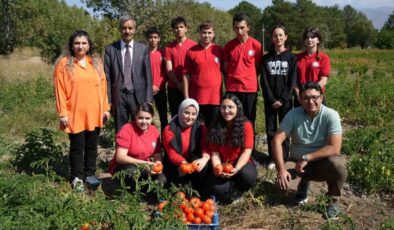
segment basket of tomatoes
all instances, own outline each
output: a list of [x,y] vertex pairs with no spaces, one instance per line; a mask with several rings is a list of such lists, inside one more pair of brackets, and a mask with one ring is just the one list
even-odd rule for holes
[[[187,199],[184,193],[180,191],[179,195],[182,199],[181,205],[180,203],[179,208],[182,212],[182,218],[183,223],[187,225],[190,230],[198,229],[202,229],[213,230],[219,229],[219,216],[217,210],[217,206],[214,197],[208,199],[204,201],[197,197],[192,197],[189,199]],[[164,201],[159,204],[158,208],[160,213],[168,202]]]

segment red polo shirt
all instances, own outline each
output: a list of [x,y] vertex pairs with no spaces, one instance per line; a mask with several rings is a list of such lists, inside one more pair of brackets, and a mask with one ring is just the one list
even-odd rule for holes
[[165,88],[165,83],[167,82],[167,78],[165,72],[165,64],[163,58],[163,51],[161,50],[157,50],[155,51],[151,51],[150,54],[150,58],[152,77],[152,84],[160,88],[160,90],[164,90]]
[[[300,85],[304,84],[309,81],[316,82],[318,82],[322,76],[327,76],[327,78],[330,74],[330,69],[331,69],[329,56],[324,53],[320,51],[319,50],[319,55],[320,59],[318,61],[316,58],[316,53],[310,55],[306,52],[299,53],[297,56],[298,62],[297,64],[298,68],[298,77],[297,81],[298,85]],[[324,88],[323,91],[325,90]]]
[[230,41],[225,45],[224,50],[223,61],[228,63],[227,66],[226,91],[239,92],[257,92],[258,87],[257,78],[256,67],[256,63],[260,62],[263,52],[262,47],[260,42],[250,36],[245,43],[242,43],[236,38]]
[[[139,129],[135,122],[124,124],[116,136],[116,141],[117,147],[120,147],[128,149],[128,156],[141,160],[150,161],[150,157],[151,157],[156,153],[160,152],[161,148],[160,137],[160,133],[157,128],[153,125],[149,126],[147,131],[145,132]],[[116,161],[116,152],[115,155],[111,161],[109,167],[109,171],[112,175],[118,163]]]
[[244,149],[253,149],[254,145],[254,138],[253,127],[251,122],[248,121],[244,123],[245,134],[244,137],[245,148],[237,147],[233,147],[226,145],[209,144],[210,152],[218,152],[220,156],[221,162],[223,163],[227,162],[233,164],[235,167],[235,165]]
[[[169,43],[165,49],[164,57],[165,61],[171,61],[172,63],[173,70],[175,74],[177,77],[178,81],[182,82],[182,78],[184,70],[183,69],[187,51],[192,47],[196,45],[197,43],[190,39],[186,39],[183,43],[179,44],[176,40],[170,43]],[[170,79],[168,82],[168,87],[176,88],[176,86]]]
[[208,48],[205,48],[199,44],[190,49],[187,53],[185,63],[185,67],[184,74],[190,75],[190,85],[189,89],[190,93],[189,96],[194,99],[200,104],[203,105],[207,104],[214,105],[220,105],[221,93],[222,78],[221,67],[222,57],[223,51],[221,47],[215,44],[211,44]]

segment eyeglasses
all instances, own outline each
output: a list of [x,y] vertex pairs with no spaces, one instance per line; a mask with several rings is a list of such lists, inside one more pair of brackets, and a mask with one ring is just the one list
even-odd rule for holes
[[311,100],[315,102],[316,101],[322,96],[320,95],[311,95],[313,96],[308,96],[302,97],[302,100],[306,102],[309,102]]
[[237,106],[229,105],[221,105],[220,108],[222,110],[234,110],[236,107]]

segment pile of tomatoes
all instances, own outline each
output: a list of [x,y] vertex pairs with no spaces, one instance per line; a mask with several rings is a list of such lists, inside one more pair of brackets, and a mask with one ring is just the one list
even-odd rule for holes
[[232,164],[228,163],[224,163],[226,164],[219,164],[214,167],[214,171],[216,175],[221,175],[219,174],[225,173],[230,174],[232,172],[233,168],[234,168]]
[[[193,197],[189,199],[186,198],[185,193],[179,191],[178,195],[182,201],[178,208],[182,211],[179,216],[182,220],[184,224],[212,224],[212,219],[216,210],[215,200],[211,199],[207,199],[206,201],[202,201],[197,197]],[[167,201],[162,201],[158,206],[159,211],[162,212],[164,208],[167,204]]]

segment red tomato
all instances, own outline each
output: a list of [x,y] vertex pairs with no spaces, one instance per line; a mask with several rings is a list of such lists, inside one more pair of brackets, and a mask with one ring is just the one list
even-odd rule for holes
[[226,173],[231,173],[231,172],[233,168],[233,166],[231,164],[227,163],[228,164],[224,164],[223,168],[223,172]]
[[193,214],[194,213],[188,213],[187,216],[187,221],[192,222],[193,222],[195,218]]
[[90,226],[89,223],[86,223],[82,225],[81,230],[90,230]]
[[202,222],[206,224],[211,224],[212,222],[212,218],[205,215],[202,217],[201,218]]
[[182,173],[187,174],[191,174],[193,171],[193,166],[191,164],[187,163],[182,163],[184,164],[181,164],[180,168]]
[[214,171],[215,175],[219,175],[223,173],[223,166],[220,164],[219,164],[214,167]]
[[211,211],[207,211],[205,214],[207,217],[212,218],[214,214],[215,213]]
[[193,219],[193,223],[196,224],[201,224],[201,218],[200,217],[196,217]]
[[164,208],[167,203],[167,201],[162,201],[164,202],[160,202],[160,204],[158,206],[159,211],[162,212]]
[[201,218],[202,220],[202,215],[203,217],[205,212],[202,208],[196,208],[194,212],[194,215]]
[[195,197],[194,197],[190,199],[190,203],[193,207],[194,208],[199,208],[201,205],[201,200],[199,198]]
[[206,212],[211,210],[211,206],[213,205],[209,204],[211,203],[203,202],[201,206],[202,209]]
[[152,171],[156,173],[161,173],[163,169],[163,166],[161,162],[157,162],[156,164],[152,166]]

